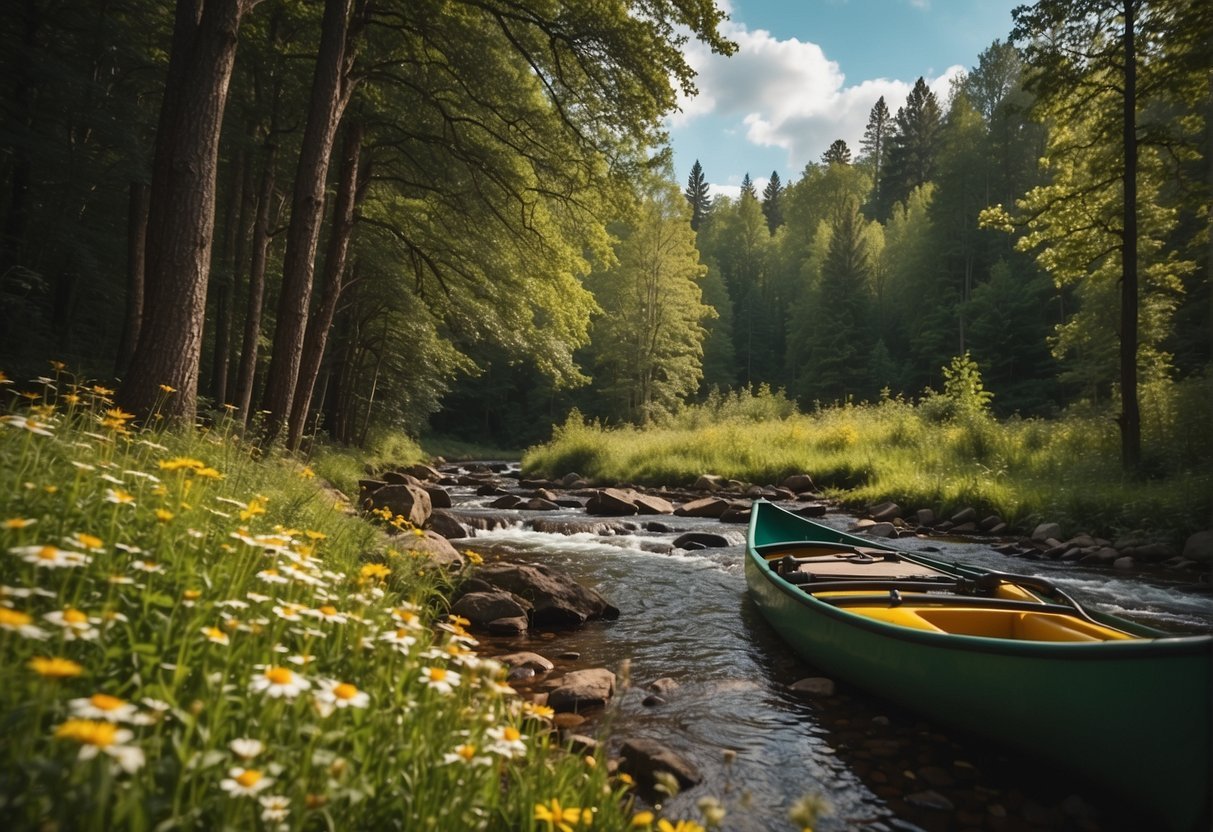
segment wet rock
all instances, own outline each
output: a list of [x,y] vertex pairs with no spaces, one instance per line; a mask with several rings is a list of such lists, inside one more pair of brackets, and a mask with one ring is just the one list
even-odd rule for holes
[[748,505],[743,505],[731,504],[721,515],[719,519],[723,523],[728,523],[745,524],[749,522],[751,514],[751,507]]
[[671,533],[675,531],[673,527],[664,523],[654,521],[650,521],[643,524],[642,528],[645,530],[656,533]]
[[1132,557],[1136,560],[1153,563],[1161,562],[1173,557],[1177,554],[1172,547],[1164,543],[1146,543],[1139,546],[1126,548],[1121,550],[1123,555]]
[[729,541],[724,536],[705,532],[690,532],[677,537],[673,543],[674,548],[690,549],[694,543],[696,548],[722,548],[730,545]]
[[943,768],[938,766],[928,766],[919,769],[916,773],[919,780],[933,787],[949,787],[955,785],[955,779],[950,772]]
[[536,497],[527,500],[518,505],[516,508],[530,511],[551,511],[558,510],[561,506],[552,501]]
[[581,475],[574,472],[569,472],[560,481],[563,488],[570,489],[587,487],[588,483]]
[[835,694],[835,683],[831,679],[823,677],[807,677],[789,685],[789,690],[797,693],[815,696],[829,697]]
[[524,684],[530,682],[537,675],[535,670],[529,667],[514,667],[509,670],[507,674],[507,682]]
[[807,518],[815,518],[824,516],[828,510],[828,506],[823,503],[812,503],[799,507],[792,512],[798,515]]
[[410,474],[397,470],[384,472],[382,479],[388,484],[407,484],[422,487],[421,481]]
[[468,537],[468,529],[449,513],[444,510],[438,510],[433,512],[427,524],[427,528],[447,539],[456,539]]
[[575,661],[581,658],[581,653],[577,651],[565,651],[557,655],[557,658],[566,661]]
[[890,521],[894,518],[901,516],[902,511],[900,506],[894,502],[886,501],[870,507],[868,511],[872,519],[879,522],[884,521]]
[[1044,542],[1050,539],[1058,540],[1062,534],[1062,530],[1059,524],[1050,522],[1037,525],[1030,536],[1032,541],[1039,542]]
[[443,476],[437,469],[425,464],[416,464],[404,469],[404,472],[420,480],[437,481]]
[[721,490],[725,487],[725,482],[722,477],[715,475],[705,474],[698,477],[692,486],[692,490],[699,491],[715,492]]
[[512,510],[520,507],[523,502],[521,498],[515,495],[505,494],[492,502],[488,507],[503,510]]
[[359,494],[358,505],[367,508],[371,507],[366,503],[377,490],[388,484],[382,479],[361,479],[358,484],[359,486]]
[[560,681],[559,686],[550,691],[548,697],[548,706],[559,712],[578,712],[585,709],[603,707],[615,693],[615,674],[603,667],[568,672]]
[[1132,556],[1123,556],[1114,560],[1112,563],[1113,569],[1124,570],[1131,570],[1136,566],[1136,562]]
[[1213,531],[1201,531],[1189,536],[1185,543],[1182,556],[1186,560],[1205,564],[1213,563]]
[[678,516],[717,519],[729,508],[729,504],[726,500],[715,498],[703,498],[687,502],[677,508],[673,513]]
[[569,577],[544,565],[534,564],[494,563],[481,566],[475,573],[476,577],[500,589],[506,590],[532,604],[531,619],[533,626],[559,628],[579,627],[588,620],[602,618],[613,620],[618,617],[620,611],[597,592],[581,585]]
[[569,535],[583,533],[598,535],[619,535],[626,534],[628,530],[624,524],[614,521],[573,518],[555,518],[539,517],[530,521],[528,525],[536,531],[553,534]]
[[446,509],[452,507],[452,501],[449,493],[442,487],[435,485],[424,485],[422,489],[429,495],[432,509]]
[[674,505],[665,499],[654,495],[642,494],[633,494],[632,501],[637,507],[639,515],[657,515],[672,514],[674,511]]
[[597,490],[586,504],[586,511],[591,514],[605,516],[628,516],[637,514],[640,510],[628,492],[620,489],[612,488]]
[[702,776],[696,766],[660,742],[647,738],[632,738],[624,741],[620,750],[620,769],[633,777],[642,788],[651,789],[656,784],[655,775],[659,772],[665,772],[673,776],[684,790],[702,781]]
[[663,695],[667,694],[681,686],[675,679],[668,677],[663,677],[650,683],[646,688],[650,692]]
[[655,694],[648,694],[642,701],[642,705],[646,707],[654,707],[666,704],[666,700]]
[[932,789],[906,795],[904,799],[906,803],[917,807],[945,811],[953,811],[956,806],[947,798]]
[[892,523],[886,522],[880,522],[869,525],[863,532],[871,537],[890,538],[896,536],[896,528]]
[[953,525],[956,526],[968,523],[972,523],[976,524],[977,520],[977,514],[975,509],[971,507],[967,507],[957,512],[949,518]]
[[576,752],[583,754],[593,754],[598,748],[600,744],[596,739],[583,734],[570,734],[564,737],[564,741]]
[[448,510],[448,514],[467,529],[472,530],[492,530],[502,528],[509,528],[515,524],[516,519],[513,515],[487,513],[480,511],[470,511]]
[[524,621],[531,604],[507,591],[501,590],[466,592],[451,605],[451,612],[467,619],[475,626],[484,626],[495,619],[522,617]]
[[984,518],[978,523],[978,527],[983,531],[991,534],[995,528],[1001,527],[1005,528],[1005,524],[999,515],[994,514]]
[[929,508],[922,508],[915,511],[915,520],[918,525],[928,527],[934,525],[937,519],[935,512]]
[[521,635],[529,630],[529,622],[526,616],[516,616],[514,617],[504,617],[492,620],[485,626],[489,633],[496,635],[510,636],[515,635]]
[[808,474],[796,474],[785,478],[780,484],[781,487],[798,494],[809,492],[816,492],[817,490],[811,478]]
[[476,489],[476,494],[479,496],[504,496],[508,494],[506,490],[495,484],[490,483],[482,485]]
[[553,725],[558,728],[564,730],[578,727],[587,721],[586,717],[576,713],[570,712],[562,712],[554,715],[552,719]]
[[542,655],[527,651],[521,651],[493,657],[500,663],[512,669],[517,668],[528,668],[536,672],[543,673],[549,672],[554,668],[554,664]]

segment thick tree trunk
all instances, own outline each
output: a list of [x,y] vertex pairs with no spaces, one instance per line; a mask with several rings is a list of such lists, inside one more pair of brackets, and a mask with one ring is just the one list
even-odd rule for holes
[[323,357],[328,335],[342,290],[350,239],[353,231],[355,209],[359,192],[359,160],[363,131],[361,123],[351,122],[346,128],[343,146],[342,164],[327,249],[320,301],[309,320],[304,341],[298,380],[289,419],[287,446],[292,451],[297,450],[306,424],[315,384]]
[[1128,472],[1139,472],[1141,463],[1141,431],[1138,395],[1137,355],[1138,349],[1138,298],[1137,189],[1136,80],[1135,15],[1137,0],[1126,0],[1124,8],[1124,54],[1123,147],[1125,158],[1123,181],[1124,198],[1121,297],[1120,369],[1122,410],[1119,420],[1122,443],[1122,465]]
[[263,406],[268,412],[264,440],[273,441],[290,415],[298,380],[303,344],[311,299],[315,255],[324,213],[325,188],[334,139],[350,92],[347,56],[354,54],[347,41],[350,30],[350,14],[354,0],[326,0],[308,115],[302,141],[295,180],[274,338]]
[[150,189],[145,183],[131,182],[129,189],[128,230],[127,245],[127,290],[123,328],[115,366],[115,376],[122,377],[130,363],[140,333],[143,315],[145,290],[145,251],[146,247]]
[[274,198],[276,149],[272,142],[267,142],[263,169],[258,194],[251,247],[252,251],[249,269],[248,294],[237,383],[236,402],[243,425],[247,425],[253,394],[264,297],[265,275],[270,239],[269,226],[271,204]]
[[126,379],[119,390],[118,403],[137,414],[147,416],[163,396],[162,384],[177,390],[162,406],[163,415],[192,422],[196,409],[197,386],[215,210],[215,183],[220,132],[236,50],[240,22],[253,0],[178,0],[168,75],[157,133],[149,211],[146,272],[146,306],[139,338]]

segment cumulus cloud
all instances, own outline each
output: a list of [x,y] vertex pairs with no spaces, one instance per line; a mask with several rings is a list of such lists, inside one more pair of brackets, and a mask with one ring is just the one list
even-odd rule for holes
[[[672,128],[685,128],[701,117],[712,115],[736,124],[749,142],[757,146],[782,148],[787,153],[789,168],[799,172],[807,162],[817,161],[831,142],[841,137],[856,154],[872,106],[883,95],[891,114],[902,106],[916,79],[870,79],[849,85],[838,63],[829,59],[819,45],[794,39],[780,40],[764,29],[751,30],[731,20],[722,27],[724,33],[739,45],[736,53],[728,59],[714,54],[694,39],[687,43],[687,60],[697,73],[698,96],[679,99],[680,110],[669,119]],[[964,68],[954,65],[928,83],[944,105],[951,79]]]

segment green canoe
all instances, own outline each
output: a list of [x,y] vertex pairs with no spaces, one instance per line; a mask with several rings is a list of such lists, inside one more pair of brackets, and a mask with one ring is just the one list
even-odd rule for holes
[[1213,635],[1174,636],[1110,615],[1083,608],[1045,580],[948,563],[828,528],[761,500],[754,502],[748,536],[745,570],[749,591],[764,617],[801,657],[822,670],[918,712],[1063,767],[1132,801],[1157,827],[1184,831],[1209,829]]

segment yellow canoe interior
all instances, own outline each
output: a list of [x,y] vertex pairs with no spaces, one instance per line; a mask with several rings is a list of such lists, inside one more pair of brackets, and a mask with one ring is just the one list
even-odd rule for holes
[[[815,591],[811,582],[798,587],[823,601],[846,596],[848,612],[898,626],[934,632],[1002,639],[1051,642],[1091,642],[1135,639],[1135,635],[1063,612],[989,608],[982,606],[977,598],[966,604],[966,596],[932,591],[903,591],[895,602],[887,590],[872,590],[870,605],[855,597],[869,594],[863,591]],[[917,581],[946,578],[948,573],[904,559],[886,560],[884,551],[859,548],[841,553],[835,548],[817,548],[811,543],[793,550],[785,549],[767,559],[772,562],[790,556],[798,561],[794,571],[810,574],[816,581]],[[1003,582],[990,597],[1012,601],[1037,602],[1041,599],[1023,587]]]

